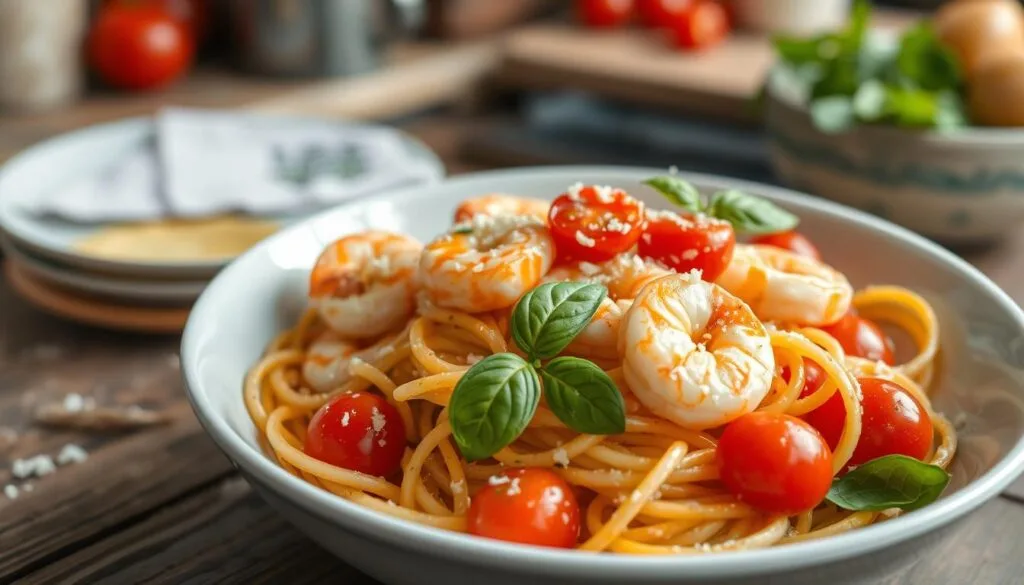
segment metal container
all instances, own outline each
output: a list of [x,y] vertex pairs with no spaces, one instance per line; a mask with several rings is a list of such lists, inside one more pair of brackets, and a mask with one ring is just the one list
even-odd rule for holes
[[375,69],[379,66],[383,48],[389,40],[416,30],[422,25],[425,13],[424,0],[232,0],[229,17],[234,57],[238,66],[248,72],[279,77],[322,77],[358,75]]

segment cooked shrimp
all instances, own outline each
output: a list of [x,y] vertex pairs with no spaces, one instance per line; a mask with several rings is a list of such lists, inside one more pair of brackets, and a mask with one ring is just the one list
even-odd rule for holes
[[495,193],[469,199],[460,204],[455,213],[455,222],[460,223],[470,220],[477,215],[517,215],[532,216],[546,223],[551,202],[546,200]]
[[619,338],[619,351],[623,361],[623,374],[627,384],[640,402],[657,415],[686,428],[697,430],[720,426],[756,409],[770,389],[774,367],[774,359],[769,334],[747,305],[717,285],[700,280],[696,273],[665,276],[645,286],[624,317]]
[[349,365],[354,357],[370,361],[379,354],[380,349],[374,346],[361,350],[356,344],[341,337],[335,332],[328,330],[318,336],[308,348],[305,359],[302,365],[302,373],[305,380],[318,392],[328,392],[336,389],[350,379]]
[[543,276],[550,268],[554,258],[554,245],[545,227],[535,217],[512,215],[476,215],[471,221],[456,225],[452,231],[428,244],[423,252],[420,263],[422,283],[430,301],[440,307],[475,312],[489,311],[511,306],[523,294],[538,284]]
[[318,259],[310,278],[310,303],[329,327],[344,337],[353,338],[375,337],[400,326],[412,315],[417,284],[417,265],[423,245],[409,236],[381,231],[367,231],[343,237],[327,246]]
[[600,264],[584,262],[556,267],[544,277],[545,282],[571,281],[600,283],[608,287],[609,297],[604,300],[586,328],[579,333],[567,350],[571,353],[591,358],[617,358],[617,343],[621,320],[639,290],[646,284],[672,272],[657,263],[646,261],[632,254],[622,254],[614,259]]
[[749,304],[757,316],[764,321],[775,321],[801,325],[819,326],[834,323],[846,313],[852,301],[853,288],[845,276],[822,262],[771,246],[737,244],[731,261],[716,283]]

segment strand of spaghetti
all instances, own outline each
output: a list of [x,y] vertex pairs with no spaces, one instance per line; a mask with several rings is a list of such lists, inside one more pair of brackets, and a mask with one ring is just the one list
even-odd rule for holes
[[436,411],[436,405],[423,401],[418,401],[413,404],[419,409],[418,424],[418,436],[421,440],[434,426],[434,415]]
[[[704,521],[691,529],[666,539],[665,544],[679,546],[691,546],[700,543],[706,542],[712,539],[726,527],[730,521],[726,520],[711,520],[709,521]],[[618,550],[618,543],[613,543],[612,550]]]
[[406,437],[412,437],[415,432],[415,426],[412,411],[408,403],[394,400],[395,384],[385,373],[370,363],[358,358],[353,358],[349,364],[349,370],[352,375],[360,377],[368,381],[382,392],[388,402],[394,406],[399,414],[406,432]]
[[811,530],[813,523],[814,515],[814,511],[812,510],[801,513],[796,516],[796,521],[793,527],[793,532],[797,534],[807,533]]
[[425,483],[422,481],[417,484],[415,494],[415,501],[424,512],[440,516],[447,516],[454,515],[454,512],[447,507],[443,502],[439,500]]
[[298,412],[287,406],[281,406],[274,410],[268,418],[266,434],[272,448],[285,460],[297,468],[312,474],[322,479],[346,486],[357,488],[390,499],[398,499],[400,492],[399,488],[383,479],[358,472],[333,466],[311,457],[291,445],[284,437],[283,421],[298,416]]
[[415,448],[409,462],[403,465],[403,479],[400,492],[399,502],[401,506],[413,508],[416,487],[420,481],[420,472],[426,458],[437,446],[443,440],[451,433],[451,425],[446,421],[439,421],[437,425],[428,433]]
[[433,453],[425,460],[423,468],[427,471],[428,475],[434,479],[440,489],[446,494],[450,496],[452,495],[451,485],[452,481],[444,462],[439,453]]
[[789,536],[782,540],[786,543],[791,543],[815,539],[827,536],[833,536],[853,529],[858,527],[865,526],[872,523],[879,514],[876,512],[864,511],[866,512],[856,512],[839,521],[806,533]]
[[422,512],[412,509],[394,505],[390,502],[385,502],[361,492],[354,491],[347,497],[356,503],[379,512],[422,524],[458,532],[465,532],[467,528],[466,516],[440,516]]
[[947,468],[951,462],[957,450],[957,437],[955,429],[952,424],[945,416],[935,413],[932,417],[933,426],[940,436],[940,442],[932,457],[932,464],[943,468]]
[[700,521],[692,520],[674,520],[633,528],[628,528],[620,534],[620,538],[623,538],[647,543],[666,540],[686,531],[700,524]]
[[439,443],[439,450],[449,472],[449,490],[453,498],[453,507],[456,514],[463,514],[467,513],[470,503],[465,471],[454,448],[446,436]]
[[306,343],[312,336],[312,331],[319,318],[318,313],[313,309],[306,309],[303,314],[298,323],[291,331],[291,335],[288,341],[287,346],[292,349],[302,349]]
[[602,527],[580,546],[580,550],[597,551],[602,551],[621,534],[647,502],[651,501],[659,487],[663,484],[688,451],[688,446],[682,442],[677,442],[671,446],[630,495],[625,504],[619,507]]
[[263,380],[271,371],[282,366],[300,362],[303,358],[302,352],[293,350],[285,350],[269,354],[257,363],[248,373],[244,382],[243,389],[244,402],[251,418],[261,432],[264,432],[269,414],[263,401]]
[[651,469],[656,464],[657,460],[635,454],[631,452],[623,452],[608,445],[595,445],[587,450],[587,454],[606,466],[621,469],[627,469],[637,471],[646,471]]
[[690,547],[677,545],[653,545],[619,539],[610,547],[613,552],[632,554],[660,555],[664,554],[687,555],[714,553],[735,550],[765,548],[779,542],[786,534],[790,526],[787,517],[779,517],[768,523],[758,531],[744,537],[718,544],[712,545],[697,543]]
[[442,395],[446,393],[450,395],[450,391],[455,387],[463,372],[448,372],[446,373],[436,374],[417,379],[397,387],[394,392],[394,398],[398,401],[405,401],[420,398],[424,398],[429,395]]
[[917,356],[897,367],[912,378],[917,376],[933,361],[938,349],[939,333],[938,320],[931,305],[917,294],[905,288],[893,286],[871,286],[857,292],[854,297],[853,304],[868,315],[876,304],[893,305],[903,310],[903,314],[911,317],[919,327],[920,335],[913,334],[916,328],[897,318],[893,321],[913,335],[918,346]]
[[600,435],[588,435],[584,434],[578,436],[561,447],[537,453],[518,453],[507,447],[492,456],[503,465],[525,467],[535,466],[542,467],[552,467],[563,457],[570,460],[603,441],[606,436]]
[[289,384],[286,378],[286,371],[281,368],[276,368],[268,375],[268,382],[275,396],[280,403],[305,411],[314,410],[323,405],[329,398],[330,394],[304,394],[299,392]]
[[420,366],[429,374],[438,374],[456,371],[467,371],[468,366],[454,364],[441,359],[434,350],[427,345],[426,338],[427,321],[421,318],[415,320],[410,332],[410,344],[413,355]]
[[451,324],[472,333],[478,338],[494,353],[501,353],[507,351],[507,346],[504,338],[499,331],[481,320],[464,313],[441,309],[433,306],[425,307],[421,311],[422,316],[437,322]]
[[797,400],[803,388],[806,377],[806,371],[802,356],[791,349],[780,347],[773,347],[777,373],[787,369],[790,377],[788,382],[780,375],[776,374],[772,381],[772,388],[768,397],[757,409],[764,412],[783,413]]

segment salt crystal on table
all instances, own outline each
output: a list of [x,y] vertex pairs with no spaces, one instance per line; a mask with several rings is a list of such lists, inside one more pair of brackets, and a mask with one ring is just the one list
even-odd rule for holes
[[4,487],[4,494],[8,499],[13,500],[17,498],[19,494],[19,491],[16,485],[9,484]]
[[12,465],[12,475],[18,479],[22,479],[33,476],[40,477],[53,473],[56,469],[53,459],[49,455],[42,454],[26,459],[15,459]]
[[66,444],[62,449],[57,458],[57,463],[61,465],[66,465],[85,461],[88,457],[88,453],[82,448],[75,444]]

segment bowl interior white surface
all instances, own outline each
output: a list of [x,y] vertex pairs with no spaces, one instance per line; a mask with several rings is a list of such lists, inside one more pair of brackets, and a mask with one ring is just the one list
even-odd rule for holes
[[1016,304],[976,270],[934,244],[879,219],[827,202],[760,185],[706,176],[684,175],[704,190],[732,186],[772,199],[802,216],[801,230],[818,244],[825,258],[848,275],[854,285],[893,284],[911,287],[934,305],[942,326],[942,360],[934,397],[935,407],[959,423],[960,451],[951,469],[954,480],[941,501],[903,517],[833,538],[764,550],[689,557],[635,557],[555,551],[505,544],[427,528],[376,514],[316,488],[286,473],[261,452],[242,400],[242,379],[275,334],[292,325],[304,305],[308,270],[325,244],[343,234],[369,228],[403,231],[427,242],[450,225],[454,207],[466,197],[498,191],[551,199],[576,181],[622,187],[654,206],[665,207],[664,199],[639,183],[662,170],[603,167],[556,167],[481,173],[422,188],[396,192],[336,209],[278,233],[245,254],[218,275],[196,303],[182,341],[182,366],[192,404],[207,431],[252,480],[279,498],[343,531],[455,562],[488,566],[495,571],[517,571],[546,576],[589,575],[602,582],[671,575],[693,578],[756,575],[797,567],[822,564],[882,549],[944,525],[997,494],[1024,468],[1024,317]]
[[[155,126],[151,118],[142,117],[101,124],[59,136],[31,147],[5,163],[0,171],[0,227],[21,246],[38,254],[88,269],[124,275],[187,278],[209,278],[229,262],[230,258],[208,260],[151,262],[111,259],[79,253],[74,247],[75,242],[103,228],[107,224],[80,224],[57,218],[38,216],[24,208],[21,202],[63,187],[107,167],[154,136]],[[430,149],[412,136],[401,134],[411,156],[425,161],[436,171],[432,181],[445,177],[445,166]],[[271,124],[334,126],[341,132],[350,127],[358,127],[363,124],[296,117],[283,118],[268,116],[260,119],[262,123]],[[306,213],[284,214],[266,218],[284,225],[289,225],[310,215]]]

